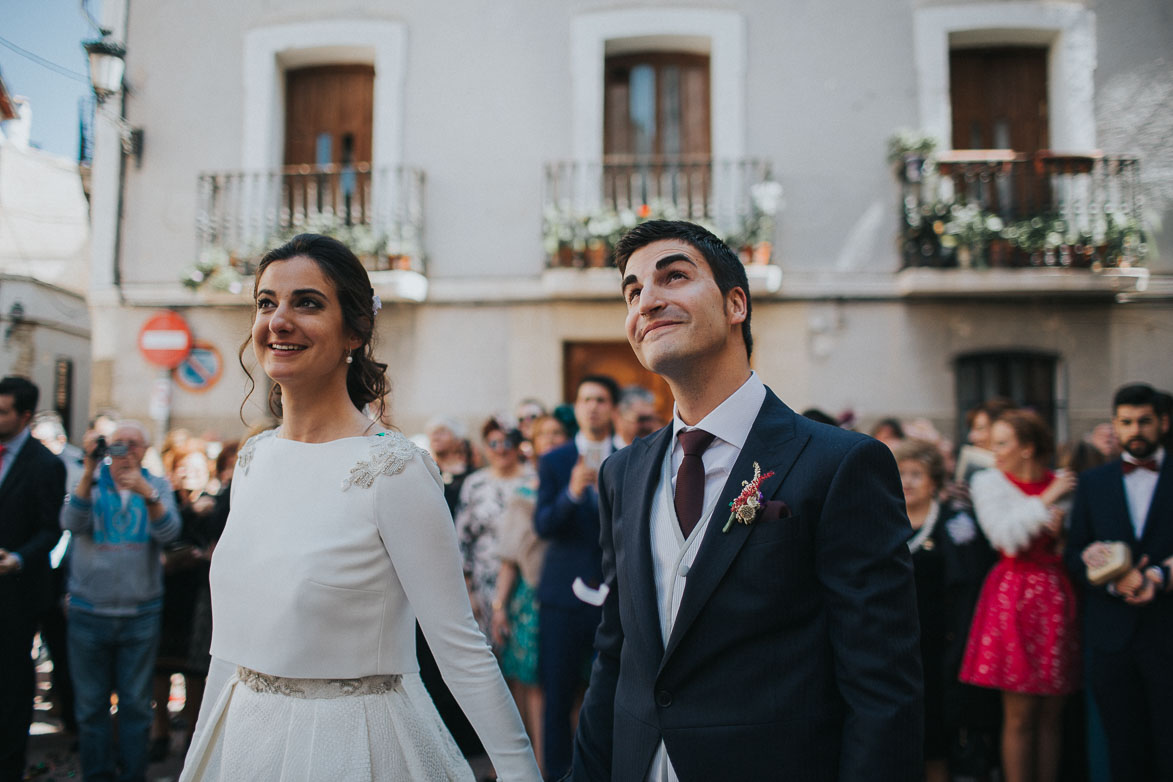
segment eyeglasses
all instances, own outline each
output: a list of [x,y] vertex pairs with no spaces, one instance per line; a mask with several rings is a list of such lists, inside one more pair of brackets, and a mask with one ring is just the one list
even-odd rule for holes
[[486,446],[492,450],[505,450],[511,447],[509,441],[505,438],[493,438],[486,441]]
[[108,451],[109,455],[113,457],[119,457],[128,455],[131,450],[143,447],[140,443],[120,441],[115,441],[109,444]]

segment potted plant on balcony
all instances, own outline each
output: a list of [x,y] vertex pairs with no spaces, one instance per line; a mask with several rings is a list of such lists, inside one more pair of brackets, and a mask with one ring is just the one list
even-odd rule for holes
[[213,289],[234,294],[240,294],[244,288],[244,278],[233,264],[231,254],[222,247],[211,247],[203,249],[196,263],[184,270],[179,281],[193,291],[197,291],[209,284]]
[[768,265],[772,257],[772,244],[774,236],[776,215],[784,206],[782,185],[778,182],[768,179],[751,186],[751,212],[747,222],[747,236],[752,249],[751,262],[758,265]]
[[896,168],[897,175],[904,181],[912,183],[921,181],[926,166],[937,146],[937,139],[927,133],[906,128],[901,128],[887,138],[887,161]]

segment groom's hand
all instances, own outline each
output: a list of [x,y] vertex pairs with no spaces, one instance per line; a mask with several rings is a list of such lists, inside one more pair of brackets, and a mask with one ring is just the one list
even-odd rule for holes
[[598,478],[598,473],[596,469],[586,465],[582,456],[580,455],[571,473],[568,489],[569,496],[576,502],[581,501],[587,487],[596,485]]

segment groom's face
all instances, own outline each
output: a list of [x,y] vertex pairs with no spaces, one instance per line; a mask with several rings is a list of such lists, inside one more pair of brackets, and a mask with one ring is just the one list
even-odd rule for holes
[[733,333],[738,333],[745,314],[744,298],[739,288],[732,289],[728,296],[722,294],[703,255],[690,244],[677,240],[662,240],[647,245],[631,254],[626,266],[623,291],[627,305],[626,334],[636,356],[646,368],[670,379],[681,372],[696,366],[696,360],[730,350],[745,351],[744,345],[734,340]]

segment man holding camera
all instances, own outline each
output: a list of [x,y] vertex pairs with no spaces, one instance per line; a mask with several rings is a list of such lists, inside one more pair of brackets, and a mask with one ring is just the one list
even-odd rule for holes
[[[163,591],[161,547],[179,537],[181,522],[168,479],[150,474],[140,465],[147,446],[146,430],[135,421],[118,423],[109,443],[95,431],[88,432],[84,440],[85,459],[82,477],[66,503],[60,523],[74,535],[69,588],[68,645],[75,691],[81,765],[86,779],[144,779],[147,762],[148,738],[152,717],[151,684],[159,638]],[[115,754],[109,705],[111,692],[118,692],[118,740]]]

